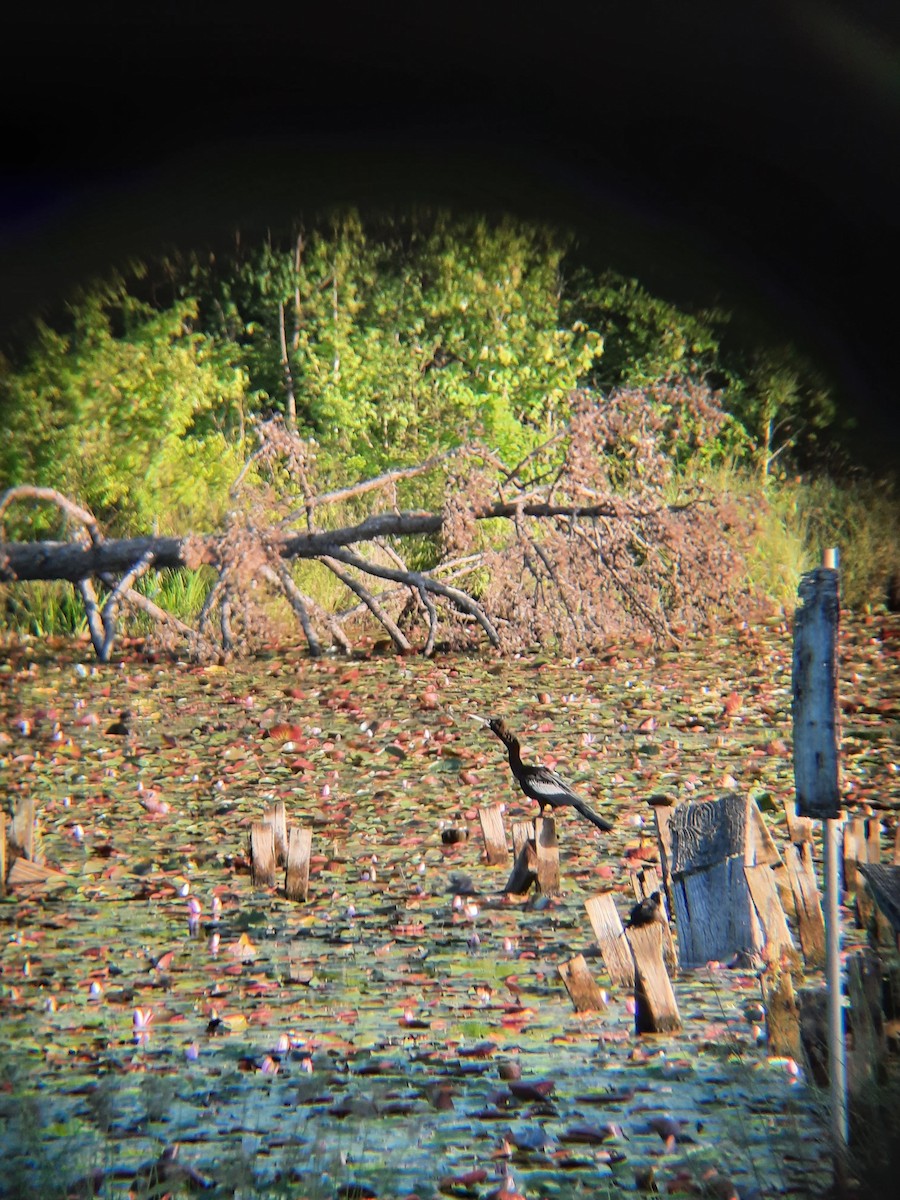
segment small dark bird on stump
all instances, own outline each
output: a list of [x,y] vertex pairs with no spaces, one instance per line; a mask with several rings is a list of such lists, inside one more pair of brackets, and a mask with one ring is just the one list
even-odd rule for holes
[[494,718],[487,723],[492,732],[503,742],[507,749],[510,767],[515,778],[525,795],[539,803],[542,812],[545,807],[556,808],[570,805],[584,817],[604,832],[611,832],[614,825],[595,813],[582,798],[578,796],[558,774],[541,765],[527,765],[522,763],[518,738],[510,733],[502,719]]
[[626,927],[633,927],[644,926],[656,921],[664,921],[660,891],[656,891],[635,904],[631,911]]

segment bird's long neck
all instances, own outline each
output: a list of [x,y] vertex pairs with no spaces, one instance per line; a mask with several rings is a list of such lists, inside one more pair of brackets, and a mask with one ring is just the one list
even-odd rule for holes
[[510,734],[506,734],[503,739],[508,751],[508,758],[510,767],[514,775],[518,778],[522,771],[523,767],[520,750],[520,744],[517,738]]

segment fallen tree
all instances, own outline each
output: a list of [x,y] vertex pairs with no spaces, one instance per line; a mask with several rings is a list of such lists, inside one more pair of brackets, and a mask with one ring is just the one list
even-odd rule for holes
[[[623,399],[577,406],[562,452],[552,456],[546,447],[510,471],[483,447],[471,446],[331,492],[316,491],[314,449],[275,417],[259,427],[259,445],[234,486],[236,506],[222,532],[106,539],[92,513],[51,487],[13,486],[0,499],[0,522],[14,505],[50,503],[66,521],[66,540],[0,543],[0,584],[19,585],[38,580],[68,581],[83,600],[93,646],[102,662],[110,658],[123,607],[140,611],[160,631],[187,640],[197,655],[227,655],[258,642],[261,624],[260,588],[285,602],[299,623],[311,654],[323,654],[325,643],[348,652],[361,615],[367,614],[400,652],[433,652],[439,641],[459,647],[483,638],[499,649],[540,643],[578,650],[626,629],[642,628],[659,641],[677,641],[681,632],[734,605],[740,558],[727,531],[737,518],[708,496],[685,493],[674,502],[662,498],[672,487],[672,462],[650,408],[636,409]],[[157,604],[138,584],[151,571],[205,569],[211,581],[197,621],[190,626]],[[299,586],[294,568],[300,560],[315,560],[345,588],[354,601],[342,611],[327,611]],[[440,477],[441,509],[398,508],[398,488],[421,476]],[[291,481],[289,512],[276,489],[264,484],[276,474]],[[334,519],[364,504],[371,510],[349,525]],[[615,476],[625,471],[634,476],[626,492]],[[430,565],[413,568],[410,547]]]

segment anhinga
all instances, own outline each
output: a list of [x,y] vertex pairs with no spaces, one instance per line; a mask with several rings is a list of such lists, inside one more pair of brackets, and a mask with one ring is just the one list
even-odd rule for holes
[[510,767],[515,778],[525,795],[539,803],[542,811],[546,807],[570,806],[604,832],[611,832],[614,825],[595,813],[558,774],[543,766],[522,764],[519,741],[507,728],[502,719],[494,718],[487,722],[488,726],[507,748]]

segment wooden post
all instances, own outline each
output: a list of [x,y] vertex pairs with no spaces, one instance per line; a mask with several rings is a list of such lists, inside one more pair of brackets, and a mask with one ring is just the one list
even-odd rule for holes
[[606,1002],[602,991],[591,975],[583,955],[579,954],[573,958],[559,965],[558,970],[576,1012],[600,1011],[606,1007]]
[[7,866],[6,861],[7,851],[6,814],[0,809],[0,896],[6,895],[6,882]]
[[634,962],[620,917],[611,893],[607,892],[589,898],[584,904],[611,981],[615,985],[622,985],[630,988],[634,986]]
[[877,815],[870,815],[866,821],[866,846],[867,854],[866,861],[870,864],[882,862],[882,826],[881,821]]
[[524,841],[515,859],[513,867],[503,892],[514,894],[526,894],[537,878],[537,856],[533,841]]
[[810,817],[797,817],[797,804],[795,798],[787,798],[784,802],[784,810],[787,823],[789,840],[792,844],[799,845],[806,842],[813,842],[813,823]]
[[768,1053],[774,1056],[788,1056],[802,1062],[803,1052],[800,1028],[800,1012],[790,972],[786,970],[777,970],[766,987],[766,1017]]
[[862,951],[849,956],[847,962],[848,986],[850,1005],[850,1025],[853,1035],[849,1066],[849,1082],[851,1093],[858,1094],[877,1082],[883,1081],[887,1059],[887,1045],[881,1000],[882,986],[882,973],[879,959],[870,952]]
[[502,815],[502,805],[498,803],[488,806],[479,807],[478,811],[485,847],[486,858],[489,865],[506,865],[509,860],[509,853]]
[[835,1174],[838,1184],[844,1177],[844,1153],[849,1139],[846,1082],[846,1057],[840,955],[841,936],[838,867],[838,844],[841,801],[839,741],[838,662],[839,593],[836,549],[826,551],[824,566],[803,575],[799,588],[800,605],[795,612],[792,681],[794,772],[798,815],[822,819],[825,890],[826,971],[832,1136],[835,1149]]
[[672,908],[671,871],[670,867],[672,851],[670,827],[671,819],[676,807],[671,804],[657,804],[653,806],[658,845],[660,853],[660,867],[662,874],[665,891],[670,913]]
[[779,970],[783,955],[792,965],[799,965],[799,955],[792,940],[780,899],[777,884],[772,870],[766,865],[745,866],[744,870],[751,896],[765,934],[764,957],[772,969]]
[[539,817],[535,820],[535,845],[537,864],[537,880],[539,889],[543,895],[557,895],[560,890],[559,854],[554,819]]
[[663,937],[661,923],[654,922],[625,931],[634,958],[636,1011],[635,1016],[635,1029],[638,1034],[672,1032],[681,1029],[681,1021],[671,983],[663,961]]
[[10,825],[9,836],[11,842],[15,848],[19,849],[24,857],[29,860],[34,860],[35,814],[34,798],[30,794],[20,798],[16,806],[16,810]]
[[752,798],[729,794],[714,801],[682,803],[675,808],[670,824],[672,839],[672,892],[678,937],[679,966],[690,967],[716,960],[727,960],[740,951],[759,952],[764,944],[763,930],[752,901],[743,868],[748,856],[748,844],[753,835]]
[[514,822],[512,826],[513,854],[514,858],[518,858],[524,846],[529,842],[533,842],[535,836],[534,821],[522,821],[520,822]]
[[810,843],[803,843],[802,847],[791,845],[786,848],[786,863],[793,893],[798,930],[803,957],[809,967],[817,968],[825,965],[826,955],[826,932],[820,897],[811,855]]
[[788,871],[763,815],[758,806],[754,802],[750,810],[752,819],[751,834],[748,840],[744,866],[767,865],[771,870],[778,892],[782,909],[793,916],[795,912],[793,897]]
[[637,900],[641,900],[659,893],[661,902],[659,913],[664,942],[664,957],[668,971],[677,970],[677,956],[669,919],[667,899],[657,871],[653,866],[646,866],[631,875],[631,879],[634,892]]
[[274,849],[276,865],[285,861],[287,850],[286,806],[283,801],[278,801],[273,808],[265,811],[263,815],[263,822],[272,825],[274,833]]
[[842,833],[842,867],[843,889],[846,893],[855,894],[858,884],[858,864],[867,862],[867,848],[865,822],[863,817],[856,817],[844,822]]
[[290,831],[286,862],[285,891],[288,899],[306,901],[308,894],[312,830],[308,828],[293,826]]
[[251,876],[253,887],[275,887],[275,837],[273,824],[264,822],[252,824],[250,837]]

